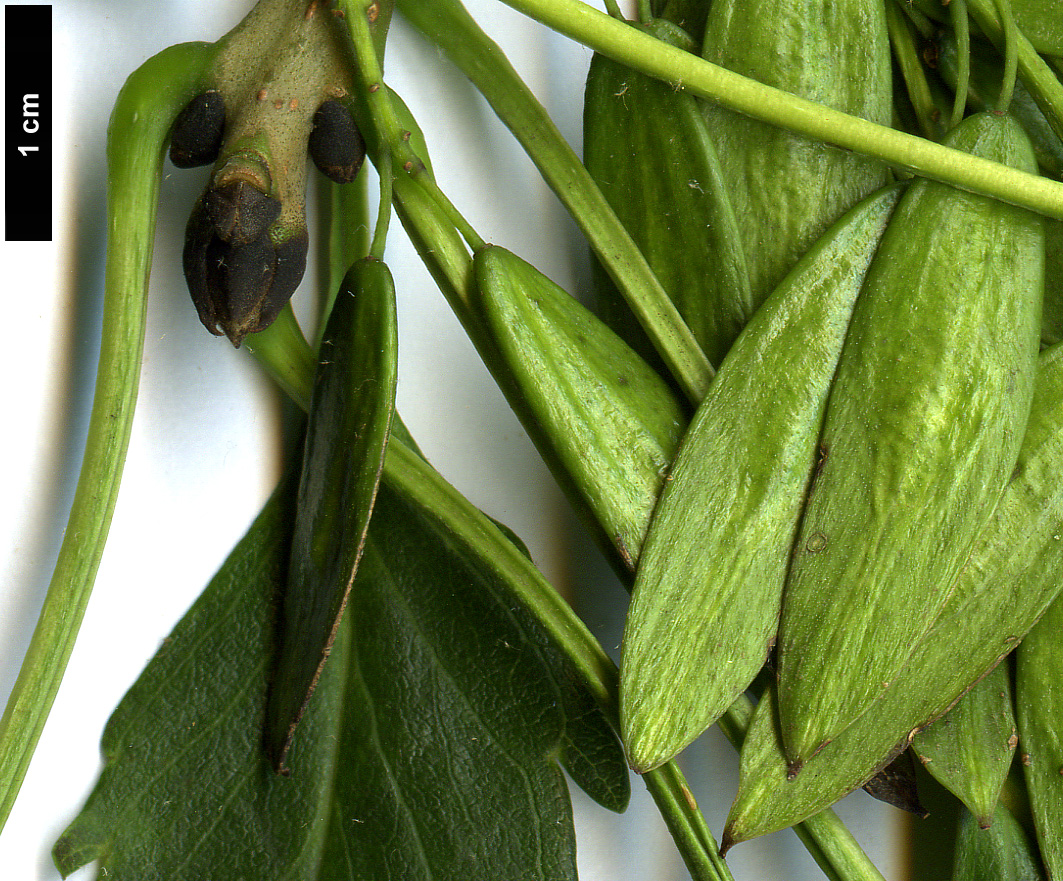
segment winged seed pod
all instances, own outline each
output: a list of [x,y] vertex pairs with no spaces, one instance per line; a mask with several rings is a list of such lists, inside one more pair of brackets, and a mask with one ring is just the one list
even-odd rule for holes
[[[702,56],[710,61],[771,86],[889,127],[892,119],[892,78],[890,52],[883,3],[864,0],[773,0],[755,3],[744,0],[714,0],[710,7]],[[707,103],[703,107],[739,227],[740,239],[748,262],[753,306],[757,308],[798,260],[836,219],[866,196],[888,183],[891,175],[882,164],[788,132]]]
[[[1052,878],[1063,878],[1063,835],[1060,824],[1063,813],[1063,601],[1057,598],[1022,642],[1017,653],[1016,701],[1023,769],[1040,850]],[[1058,544],[1063,544],[1063,528],[1051,537]]]
[[1063,488],[1057,473],[1063,453],[1063,344],[1042,352],[1031,415],[1015,471],[986,529],[981,533],[946,603],[930,631],[918,642],[898,678],[860,718],[807,762],[795,778],[789,779],[789,764],[783,751],[773,690],[768,689],[754,716],[742,749],[739,790],[728,820],[724,838],[733,843],[788,827],[828,807],[859,786],[908,745],[915,732],[946,713],[966,691],[1014,648],[1063,588],[1058,575],[1063,564]]
[[[1038,215],[925,179],[908,188],[887,228],[856,307],[827,408],[821,442],[826,457],[804,513],[784,596],[779,635],[779,709],[783,740],[794,771],[857,719],[895,678],[948,599],[950,588],[1012,474],[1029,414],[1036,370],[1044,276],[1044,226]],[[1036,169],[1028,138],[1011,118],[982,114],[967,118],[945,141],[955,148],[1031,171]]]
[[1000,664],[961,698],[947,714],[916,735],[912,748],[929,773],[966,805],[981,827],[986,828],[992,823],[1002,789],[1010,768],[1018,740],[1013,709],[1010,664]]
[[688,430],[652,520],[638,570],[624,636],[620,694],[622,735],[632,767],[641,772],[657,767],[683,749],[727,709],[761,669],[774,638],[789,557],[804,499],[815,474],[817,447],[827,397],[856,299],[886,224],[901,194],[895,185],[857,205],[816,243],[756,314],[730,350]]
[[[686,92],[620,64],[600,54],[593,55],[587,78],[584,109],[584,164],[638,247],[710,361],[717,366],[752,313],[746,262],[739,239],[738,224],[721,174],[720,165],[697,99]],[[649,359],[652,350],[647,338],[606,272],[595,263],[595,283],[598,311],[607,323]],[[651,34],[675,46],[682,42],[676,27],[660,20],[646,28]]]
[[586,308],[533,267],[500,246],[486,246],[473,257],[476,278],[492,333],[527,403],[597,519],[631,569],[641,550],[649,518],[686,423],[679,401],[659,376],[625,343]]

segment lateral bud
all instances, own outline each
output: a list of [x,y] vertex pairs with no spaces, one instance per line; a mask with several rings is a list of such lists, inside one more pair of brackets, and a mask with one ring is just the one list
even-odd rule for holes
[[339,100],[329,99],[318,108],[313,119],[313,125],[308,144],[309,153],[316,166],[326,177],[337,183],[348,183],[355,179],[364,161],[366,152],[363,138],[348,108]]
[[193,98],[181,111],[176,118],[173,126],[169,154],[172,164],[179,168],[191,168],[211,164],[217,159],[222,145],[226,117],[224,101],[219,91],[208,91]]

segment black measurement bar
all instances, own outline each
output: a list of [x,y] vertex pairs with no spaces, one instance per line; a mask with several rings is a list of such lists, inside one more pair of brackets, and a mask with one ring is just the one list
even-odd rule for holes
[[6,5],[5,10],[5,54],[6,80],[5,103],[6,146],[5,157],[5,241],[52,241],[52,9],[50,5]]

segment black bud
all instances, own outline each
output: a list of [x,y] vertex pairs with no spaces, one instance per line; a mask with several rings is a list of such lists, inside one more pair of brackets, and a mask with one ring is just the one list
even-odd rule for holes
[[188,223],[184,255],[184,271],[191,295],[202,323],[214,335],[224,334],[238,347],[246,334],[264,330],[275,320],[298,286],[305,270],[308,241],[305,230],[274,246],[268,229],[253,241],[236,243],[224,240],[218,234],[208,208],[209,192],[196,206]]
[[188,168],[211,164],[217,159],[222,143],[225,120],[225,106],[220,92],[209,91],[193,98],[177,116],[173,128],[169,153],[171,161],[177,168]]
[[212,223],[201,198],[197,203],[187,224],[183,260],[183,269],[192,299],[202,323],[212,334],[220,335],[224,332],[217,327],[218,320],[212,291],[217,289],[217,280],[208,270],[218,262],[218,254],[208,254],[219,240],[215,237]]
[[319,170],[335,183],[347,183],[354,180],[364,161],[365,155],[365,143],[351,114],[343,103],[330,99],[322,104],[315,113],[308,145],[310,156]]
[[268,298],[262,305],[261,316],[264,323],[261,330],[271,323],[290,299],[301,281],[305,272],[309,242],[306,231],[301,231],[275,247],[276,261],[275,274]]
[[280,201],[267,195],[246,181],[236,181],[207,191],[205,198],[206,209],[219,239],[234,245],[247,244],[260,238],[279,216],[281,211]]

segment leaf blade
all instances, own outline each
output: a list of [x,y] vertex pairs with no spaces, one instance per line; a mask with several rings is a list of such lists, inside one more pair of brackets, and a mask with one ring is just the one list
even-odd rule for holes
[[384,461],[394,406],[397,377],[397,326],[394,283],[385,264],[368,258],[354,264],[345,277],[326,328],[311,403],[287,589],[284,594],[280,653],[268,710],[269,745],[276,764],[281,769],[298,723],[330,652],[362,551]]

